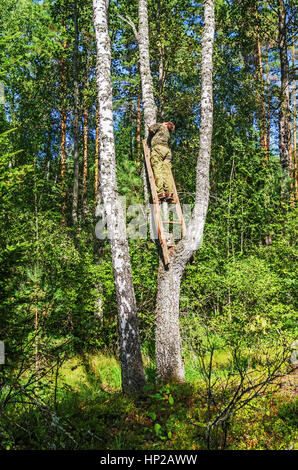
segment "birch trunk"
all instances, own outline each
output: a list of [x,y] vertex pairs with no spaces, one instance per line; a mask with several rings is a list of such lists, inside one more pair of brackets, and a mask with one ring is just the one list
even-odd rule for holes
[[[66,70],[65,61],[63,57],[60,62],[60,71],[61,81],[62,97],[61,120],[61,130],[60,153],[61,173],[62,191],[62,195],[63,199],[62,208],[63,219],[65,223],[66,201],[66,141],[66,125],[67,117],[65,100],[66,102]],[[63,49],[64,47],[64,51],[67,47],[65,39],[62,43]]]
[[161,120],[165,120],[164,109],[165,101],[164,97],[165,79],[165,48],[163,44],[164,38],[164,34],[161,28],[161,11],[162,9],[161,0],[157,0],[157,7],[156,24],[157,32],[159,39],[158,47],[159,51],[159,67],[158,78],[159,100],[159,112]]
[[267,46],[266,65],[266,84],[267,90],[266,88],[267,98],[266,121],[266,131],[267,139],[266,137],[267,145],[267,159],[269,158],[270,144],[270,83],[269,62],[269,45]]
[[[293,160],[294,172],[295,192],[295,200],[298,201],[298,175],[297,154],[297,145],[296,124],[296,81],[294,77],[292,87],[292,94],[293,116],[292,128],[293,132]],[[292,64],[294,70],[295,68],[295,44],[293,44],[292,51]]]
[[142,155],[141,146],[141,100],[140,93],[138,93],[137,104],[137,113],[136,132],[137,154],[137,163],[139,167],[142,158],[141,155]]
[[79,94],[78,71],[78,43],[79,39],[78,34],[78,19],[77,0],[74,0],[73,6],[74,10],[75,41],[74,44],[73,68],[74,76],[74,118],[73,122],[74,138],[74,166],[73,189],[72,216],[73,223],[76,223],[78,220],[78,203],[79,181],[79,135],[80,131],[79,116]]
[[185,382],[185,377],[184,366],[182,356],[182,345],[180,335],[179,313],[180,299],[180,286],[183,269],[172,262],[168,270],[164,269],[162,262],[160,262],[158,277],[158,283],[156,303],[156,327],[155,336],[156,344],[155,348],[156,366],[157,374],[163,383],[172,382],[176,382],[181,383]]
[[154,98],[152,74],[151,73],[150,65],[149,44],[148,8],[146,0],[139,0],[138,15],[139,24],[138,31],[138,38],[140,70],[142,91],[142,98],[144,110],[145,132],[145,136],[148,137],[148,130],[147,126],[156,122],[157,116],[157,110]]
[[253,57],[255,65],[256,77],[258,85],[257,95],[258,107],[259,128],[260,132],[260,144],[261,148],[265,151],[267,150],[267,143],[266,120],[265,94],[263,75],[262,53],[261,46],[259,29],[258,6],[256,2],[251,9],[251,15],[254,20],[256,24],[255,50],[253,53]]
[[95,117],[96,121],[95,142],[95,150],[94,163],[95,167],[94,178],[94,197],[95,205],[99,199],[98,194],[98,180],[99,160],[99,122],[98,107],[96,107],[96,119]]
[[279,40],[278,38],[280,58],[281,76],[281,101],[280,106],[279,129],[279,138],[280,160],[282,168],[286,173],[290,174],[290,167],[291,153],[290,149],[291,145],[290,128],[290,117],[289,94],[289,67],[287,51],[287,36],[286,15],[283,0],[280,0],[279,17]]
[[100,149],[101,153],[100,178],[101,192],[107,223],[108,233],[111,249],[115,287],[117,299],[119,328],[122,381],[122,388],[124,393],[132,393],[140,391],[145,383],[145,379],[142,361],[137,321],[136,306],[132,277],[124,215],[119,198],[116,177],[115,146],[114,142],[112,100],[111,73],[111,48],[108,27],[108,10],[109,4],[108,0],[93,0],[94,24],[97,52],[96,82],[97,80],[100,129]]
[[61,112],[61,135],[60,152],[61,170],[62,192],[63,202],[62,206],[62,210],[63,218],[65,217],[66,207],[66,112],[64,106]]
[[[154,91],[153,82],[150,65],[149,40],[148,9],[148,0],[139,0],[138,9],[138,30],[137,37],[139,52],[139,60],[141,81],[142,97],[145,128],[145,138],[148,138],[149,134],[149,125],[156,122],[157,118],[157,109],[154,98]],[[146,206],[149,207],[149,193],[147,177],[145,168],[145,164],[142,165],[141,176],[143,181],[144,195],[144,201]]]
[[156,309],[157,313],[156,332],[156,356],[157,374],[163,382],[176,381],[182,382],[185,380],[183,363],[181,355],[181,345],[179,329],[179,307],[181,278],[187,263],[193,254],[199,247],[202,241],[209,200],[209,172],[211,151],[213,120],[213,96],[212,81],[213,63],[212,59],[214,36],[214,0],[206,0],[204,4],[204,26],[202,40],[201,79],[201,108],[200,145],[196,170],[196,195],[194,212],[185,237],[180,241],[172,258],[168,270],[160,266]]
[[[202,240],[209,199],[209,173],[213,118],[212,68],[212,60],[214,33],[214,0],[207,0],[204,4],[204,29],[202,41],[202,65],[201,69],[202,81],[201,104],[200,148],[198,156],[196,175],[196,198],[193,216],[186,235],[176,247],[167,270],[160,259],[156,305],[156,364],[158,377],[164,382],[185,382],[185,377],[179,323],[180,283],[186,264],[200,244]],[[149,44],[147,0],[139,0],[139,26],[138,39],[140,55],[140,67],[145,125],[156,121],[156,108],[154,102],[152,80],[149,61]]]
[[84,148],[83,153],[83,192],[82,196],[83,202],[83,213],[86,217],[87,209],[87,192],[88,170],[88,93],[89,81],[88,83],[89,75],[89,70],[90,66],[88,44],[89,38],[87,33],[85,33],[85,42],[84,46],[86,59],[86,65],[84,81],[83,113],[83,143],[84,141],[83,148]]
[[266,120],[265,96],[263,75],[262,54],[260,41],[258,33],[257,35],[257,45],[256,50],[257,48],[256,59],[257,63],[256,66],[257,74],[257,78],[259,85],[260,90],[258,95],[259,103],[259,111],[260,133],[260,140],[261,148],[266,151],[267,149],[267,143]]
[[86,215],[87,211],[87,188],[88,166],[88,112],[86,100],[86,96],[84,99],[83,121],[83,139],[84,143],[83,162],[83,214]]

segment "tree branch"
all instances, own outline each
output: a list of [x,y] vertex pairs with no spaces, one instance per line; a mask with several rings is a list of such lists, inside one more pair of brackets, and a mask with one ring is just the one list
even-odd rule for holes
[[123,17],[122,15],[118,14],[118,16],[121,20],[129,25],[132,29],[137,42],[139,42],[139,34],[134,23],[131,19],[130,17]]

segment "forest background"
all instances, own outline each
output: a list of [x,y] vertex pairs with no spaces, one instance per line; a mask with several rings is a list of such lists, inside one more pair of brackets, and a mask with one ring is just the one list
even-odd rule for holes
[[[155,304],[159,255],[152,239],[128,239],[142,352],[147,382],[142,396],[128,396],[121,391],[117,306],[109,241],[95,238],[96,206],[101,195],[97,177],[100,160],[96,75],[96,47],[92,16],[92,3],[85,0],[1,0],[0,29],[0,139],[1,295],[0,339],[5,346],[5,357],[0,368],[0,445],[2,449],[291,449],[296,447],[297,391],[294,342],[297,332],[297,260],[296,235],[298,184],[296,141],[296,9],[293,1],[215,0],[214,85],[213,139],[210,172],[210,198],[203,243],[187,265],[181,282],[180,325],[186,376],[186,384],[161,384],[156,376],[154,350]],[[193,205],[200,122],[200,59],[204,4],[179,0],[152,0],[148,2],[151,68],[159,121],[170,120],[177,125],[172,139],[173,171],[181,203]],[[138,3],[114,0],[110,2],[109,22],[112,51],[112,74],[118,193],[126,198],[127,205],[144,204],[142,140],[145,134],[137,46],[133,30],[123,18],[130,18],[137,25]]]

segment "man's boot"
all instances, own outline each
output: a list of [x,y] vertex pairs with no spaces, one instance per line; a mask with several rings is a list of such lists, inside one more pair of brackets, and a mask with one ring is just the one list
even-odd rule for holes
[[165,196],[165,200],[168,202],[172,202],[174,201],[173,194],[174,193],[166,193]]
[[165,193],[162,193],[158,194],[158,197],[160,201],[161,201],[165,200],[167,195]]

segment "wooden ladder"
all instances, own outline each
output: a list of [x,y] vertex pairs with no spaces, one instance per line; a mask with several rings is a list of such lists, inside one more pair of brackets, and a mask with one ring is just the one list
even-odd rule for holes
[[150,185],[152,198],[153,202],[153,212],[155,225],[160,244],[163,254],[164,261],[165,265],[168,265],[170,261],[170,248],[174,246],[174,244],[169,244],[164,227],[163,223],[173,224],[177,224],[181,225],[181,232],[182,238],[186,232],[186,228],[180,203],[176,188],[175,182],[171,171],[171,174],[173,186],[173,202],[169,203],[175,205],[176,213],[178,217],[178,221],[162,220],[162,216],[160,204],[156,188],[155,181],[150,159],[150,151],[147,144],[147,140],[144,138],[143,143],[146,167]]

